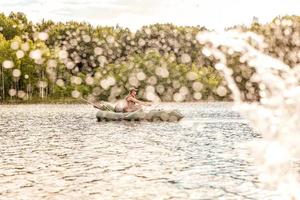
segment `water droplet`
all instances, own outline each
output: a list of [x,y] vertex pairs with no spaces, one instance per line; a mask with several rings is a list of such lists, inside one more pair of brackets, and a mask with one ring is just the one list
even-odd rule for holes
[[47,61],[47,66],[50,68],[56,68],[57,66],[57,61],[53,59],[51,59]]
[[20,90],[19,90],[17,94],[18,98],[24,99],[23,98],[25,97],[26,93],[24,91]]
[[169,76],[169,72],[167,68],[163,67],[157,67],[155,70],[156,75],[161,76],[163,78],[167,78]]
[[106,41],[110,44],[114,43],[115,39],[113,36],[107,36]]
[[197,81],[192,84],[192,89],[197,92],[201,91],[203,88],[203,84],[200,82]]
[[15,96],[17,93],[18,92],[14,89],[9,89],[9,95],[11,96]]
[[103,49],[99,47],[97,47],[94,49],[94,53],[97,55],[101,55],[103,53]]
[[61,79],[57,79],[56,82],[56,84],[60,87],[64,87],[65,86],[65,82]]
[[30,46],[27,42],[21,45],[21,49],[26,52],[27,51],[29,51],[30,47]]
[[68,52],[65,50],[60,50],[58,54],[58,57],[62,60],[68,58]]
[[180,93],[175,93],[173,96],[173,100],[177,102],[180,102],[184,101],[185,97]]
[[163,85],[160,84],[156,86],[156,90],[159,94],[163,94],[165,91],[165,89]]
[[73,69],[75,67],[75,63],[71,61],[68,61],[66,64],[66,68],[69,69]]
[[11,49],[16,50],[19,48],[19,42],[15,41],[14,40],[11,44]]
[[174,89],[177,89],[181,87],[181,83],[177,80],[173,80],[175,81],[172,81],[172,85]]
[[198,79],[197,78],[197,74],[194,72],[188,72],[186,75],[187,79],[191,81]]
[[142,81],[146,79],[146,76],[144,72],[138,72],[136,76],[139,81]]
[[49,84],[45,81],[38,81],[37,84],[38,87],[42,88],[46,88],[48,85]]
[[128,79],[129,84],[132,86],[137,87],[139,85],[139,81],[136,77],[132,76]]
[[79,98],[81,95],[81,93],[77,90],[73,90],[71,94],[73,98]]
[[192,62],[191,61],[191,57],[187,54],[182,54],[181,58],[181,62],[185,64],[188,63]]
[[198,100],[202,99],[202,94],[200,92],[196,92],[193,94],[193,98],[196,100]]
[[152,76],[148,78],[147,83],[149,83],[151,85],[156,85],[157,83],[157,78],[154,76]]
[[48,34],[45,32],[42,32],[38,33],[38,38],[43,41],[44,41],[48,39]]
[[17,78],[21,76],[21,71],[19,69],[15,69],[12,71],[12,75]]
[[16,53],[16,55],[18,59],[23,58],[25,54],[22,50],[18,50]]
[[87,76],[85,80],[86,84],[89,85],[93,85],[94,83],[94,78],[90,76]]
[[225,96],[226,96],[227,92],[227,89],[223,86],[219,86],[216,91],[217,94],[222,97]]
[[82,81],[81,77],[76,76],[72,76],[70,79],[71,83],[77,85],[81,85]]
[[82,38],[85,43],[87,43],[91,41],[91,37],[88,35],[83,35]]
[[42,54],[41,50],[38,49],[36,50],[31,51],[29,55],[30,57],[31,58],[35,60],[40,60],[42,58]]
[[10,69],[14,67],[14,63],[10,60],[5,60],[4,62],[3,60],[2,66],[6,69]]
[[179,93],[183,96],[187,95],[189,93],[189,89],[185,86],[182,86],[179,91]]

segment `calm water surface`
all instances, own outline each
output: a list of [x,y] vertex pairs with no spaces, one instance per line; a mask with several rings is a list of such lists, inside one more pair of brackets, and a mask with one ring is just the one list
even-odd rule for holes
[[95,116],[96,110],[87,105],[0,105],[0,199],[65,199],[79,200],[88,199],[243,199],[270,199],[273,195],[271,191],[259,189],[254,167],[240,158],[237,146],[256,137],[246,120],[233,110],[231,103],[208,103],[188,104],[163,104],[160,108],[176,108],[186,115],[185,119],[179,123],[157,122],[97,122]]

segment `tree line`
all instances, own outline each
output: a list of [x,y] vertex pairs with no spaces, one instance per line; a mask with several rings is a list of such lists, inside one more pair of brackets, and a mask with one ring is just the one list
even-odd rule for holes
[[[0,14],[0,81],[1,101],[21,100],[28,101],[35,99],[60,99],[83,96],[93,100],[106,100],[113,101],[124,96],[131,87],[139,88],[139,97],[154,101],[186,101],[209,100],[231,100],[232,96],[221,74],[215,69],[216,59],[204,52],[204,45],[197,40],[198,33],[214,31],[200,26],[178,26],[171,24],[156,24],[145,26],[133,33],[128,28],[114,27],[93,26],[88,23],[71,21],[64,23],[43,20],[39,23],[31,23],[23,13],[12,13],[8,15]],[[248,27],[240,25],[227,29],[255,33],[262,37],[266,47],[258,50],[281,60],[293,68],[300,62],[300,17],[296,16],[276,17],[272,22],[265,24],[254,22]],[[243,92],[243,98],[247,100],[255,100],[259,99],[258,86],[248,82],[255,71],[245,67],[245,63],[240,60],[241,55],[229,53],[226,48],[226,55],[229,65],[233,70],[233,74],[237,81],[239,89]],[[248,40],[249,44],[258,49],[256,40]]]

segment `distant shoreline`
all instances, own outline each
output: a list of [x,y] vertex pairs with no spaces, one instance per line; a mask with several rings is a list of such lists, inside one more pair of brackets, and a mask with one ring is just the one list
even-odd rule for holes
[[4,105],[19,104],[85,104],[85,102],[84,102],[79,99],[70,98],[67,98],[63,99],[39,99],[25,100],[27,101],[21,100],[8,100],[1,102],[0,100],[0,105]]
[[[0,105],[15,105],[38,104],[71,104],[89,104],[79,99],[69,98],[65,98],[67,99],[44,99],[46,100],[38,99],[24,101],[22,100],[12,100],[1,102],[0,100]],[[160,104],[169,103],[180,103],[178,104],[187,103],[206,103],[217,102],[232,103],[233,101],[224,100],[226,101],[209,100],[204,100],[202,101],[191,101],[177,102],[173,101],[165,102],[160,102]],[[103,101],[102,99],[101,101]]]

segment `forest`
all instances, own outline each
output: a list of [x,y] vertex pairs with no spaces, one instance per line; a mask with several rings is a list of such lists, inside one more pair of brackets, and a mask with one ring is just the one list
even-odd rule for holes
[[[204,45],[197,40],[197,35],[206,32],[214,32],[202,26],[178,26],[171,24],[156,24],[144,26],[134,32],[127,28],[118,27],[94,26],[84,22],[54,22],[50,20],[44,20],[38,23],[33,23],[22,13],[16,12],[8,15],[0,14],[0,101],[4,103],[9,102],[68,101],[82,96],[91,100],[97,100],[114,101],[125,96],[130,88],[139,88],[138,96],[149,101],[174,101],[178,102],[189,101],[228,101],[232,100],[232,95],[222,75],[215,67],[216,59],[206,53],[204,49]],[[279,59],[291,67],[299,66],[300,60],[300,16],[280,16],[265,24],[261,24],[254,20],[250,26],[238,25],[225,29],[229,31],[235,31],[243,33],[252,33],[262,38],[265,47],[261,49],[256,40],[249,39],[249,44],[266,54]],[[254,71],[243,61],[239,53],[233,52],[225,48],[221,50],[226,52],[227,60],[245,100],[259,100],[258,86],[249,81]]]

